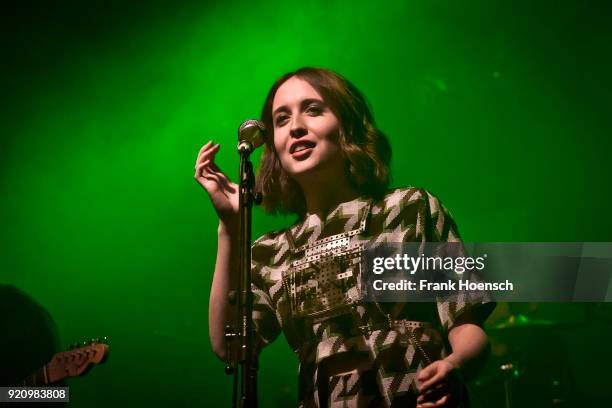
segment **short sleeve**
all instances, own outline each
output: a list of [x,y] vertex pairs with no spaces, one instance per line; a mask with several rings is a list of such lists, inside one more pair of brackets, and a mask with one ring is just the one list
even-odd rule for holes
[[265,236],[253,244],[252,249],[252,258],[251,265],[252,279],[253,305],[253,321],[259,350],[276,339],[282,331],[277,317],[275,305],[270,294],[270,288],[275,282],[272,278],[269,266],[274,256],[274,250],[271,246],[263,244],[266,243]]
[[[491,299],[490,295],[487,291],[473,290],[458,292],[451,296],[437,299],[437,309],[440,322],[446,331],[450,330],[458,321],[466,323],[468,322],[482,325],[495,307],[495,303]],[[457,226],[449,211],[444,206],[437,197],[428,192],[424,191],[427,218],[426,227],[427,242],[451,243],[451,245],[443,245],[439,247],[443,251],[451,251],[453,254],[438,253],[437,256],[443,257],[447,255],[463,257],[469,256],[462,243]],[[475,271],[466,272],[462,275],[462,280],[468,280],[472,282],[479,282],[483,280]]]

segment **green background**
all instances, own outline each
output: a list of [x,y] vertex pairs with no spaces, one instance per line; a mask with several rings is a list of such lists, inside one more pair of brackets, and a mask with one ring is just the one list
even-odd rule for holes
[[[207,304],[215,258],[217,219],[204,191],[193,181],[193,167],[199,147],[211,138],[223,145],[217,161],[233,177],[238,165],[234,151],[237,127],[245,119],[258,116],[267,90],[281,73],[307,65],[328,67],[346,76],[367,95],[380,128],[391,138],[393,184],[422,186],[439,196],[456,218],[465,241],[612,241],[610,205],[610,27],[606,2],[557,1],[289,1],[229,1],[211,5],[198,2],[132,2],[28,4],[3,12],[2,69],[0,282],[12,283],[34,296],[55,318],[64,345],[90,337],[109,336],[112,354],[106,364],[69,383],[74,407],[101,407],[127,400],[137,405],[228,406],[231,382],[209,348]],[[290,406],[295,402],[297,362],[282,338],[261,355],[261,406]],[[599,358],[583,335],[568,333],[569,349],[583,348],[568,358],[577,371],[591,369],[588,380],[578,380],[577,392],[590,396],[607,392],[606,370],[593,368]],[[597,323],[610,315],[592,315],[587,306],[535,305],[542,318]],[[293,221],[269,216],[255,210],[254,237]]]

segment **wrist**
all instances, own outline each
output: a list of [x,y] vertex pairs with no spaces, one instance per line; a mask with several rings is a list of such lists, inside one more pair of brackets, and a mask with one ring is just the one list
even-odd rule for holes
[[446,356],[443,360],[450,364],[453,368],[457,371],[461,370],[462,366],[462,363],[458,356],[454,353],[449,354],[451,355]]
[[238,226],[239,228],[238,222],[222,220],[220,218],[218,226],[218,236],[220,237],[231,238],[238,233]]

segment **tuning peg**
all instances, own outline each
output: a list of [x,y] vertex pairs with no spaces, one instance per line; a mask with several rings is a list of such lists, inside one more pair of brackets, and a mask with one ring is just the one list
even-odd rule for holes
[[101,343],[108,344],[108,337],[106,336],[105,335],[102,339]]
[[94,344],[99,343],[99,338],[92,338],[89,343],[90,344]]

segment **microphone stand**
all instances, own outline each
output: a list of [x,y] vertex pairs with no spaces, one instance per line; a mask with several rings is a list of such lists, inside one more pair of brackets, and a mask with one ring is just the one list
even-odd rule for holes
[[239,195],[240,229],[240,266],[237,292],[230,293],[230,303],[238,303],[237,319],[235,323],[236,327],[226,326],[226,342],[238,340],[239,348],[227,346],[229,352],[232,348],[234,352],[230,352],[229,364],[226,368],[226,373],[234,375],[232,406],[236,408],[236,396],[239,382],[240,384],[240,408],[257,408],[257,377],[258,363],[253,346],[254,334],[253,319],[253,295],[251,285],[252,278],[251,271],[251,242],[252,208],[258,199],[253,192],[254,184],[254,178],[253,165],[249,158],[254,149],[253,145],[248,141],[240,141],[238,147],[238,152],[240,156]]

